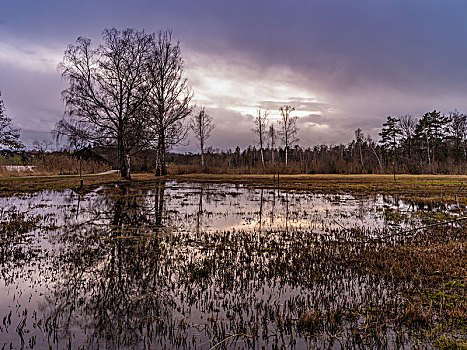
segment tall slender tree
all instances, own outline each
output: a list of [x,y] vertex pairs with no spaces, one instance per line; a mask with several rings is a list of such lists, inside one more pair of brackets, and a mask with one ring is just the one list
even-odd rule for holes
[[274,157],[276,145],[277,134],[273,123],[272,123],[269,128],[268,135],[270,142],[271,154],[271,158],[273,164],[275,161]]
[[397,150],[399,146],[399,141],[401,133],[399,126],[399,119],[389,116],[388,116],[386,121],[383,125],[382,131],[378,134],[382,137],[380,142],[383,152],[383,154],[386,160],[386,164],[392,161],[394,174],[395,172],[395,165]]
[[194,116],[191,121],[191,128],[193,131],[198,142],[198,144],[201,154],[201,162],[202,170],[205,171],[205,147],[207,139],[210,137],[211,133],[214,129],[213,118],[207,114],[204,107],[202,107],[199,112],[199,113]]
[[454,149],[454,157],[458,162],[462,159],[466,159],[467,157],[466,147],[467,129],[467,115],[456,110],[449,114],[449,129],[453,143]]
[[257,116],[254,120],[254,127],[253,131],[254,131],[258,138],[258,144],[260,148],[261,159],[263,168],[265,167],[264,154],[264,145],[266,137],[268,123],[267,118],[269,114],[268,110],[262,111],[260,107],[257,112]]
[[377,161],[379,168],[380,171],[383,171],[383,167],[379,156],[376,150],[376,146],[375,141],[370,137],[372,136],[368,135],[366,137],[366,142],[369,147],[372,151]]
[[410,158],[411,156],[413,145],[413,140],[415,132],[415,128],[417,123],[417,121],[412,115],[409,114],[401,116],[398,120],[398,127],[400,131],[400,136],[401,138],[400,143],[404,150],[404,155]]
[[355,138],[356,144],[358,148],[359,154],[359,158],[362,171],[364,168],[363,156],[362,149],[362,145],[364,141],[365,136],[364,135],[361,128],[357,128],[354,133],[355,133]]
[[148,111],[151,117],[151,126],[156,143],[157,151],[156,176],[167,174],[166,161],[166,153],[168,148],[183,141],[187,134],[188,128],[184,123],[185,118],[189,116],[194,107],[190,104],[193,94],[184,75],[183,60],[181,54],[180,42],[172,42],[172,31],[160,31],[156,39],[153,44],[152,53],[152,61],[150,67],[151,89],[148,104]]
[[288,161],[288,153],[290,146],[294,143],[300,141],[296,136],[298,129],[296,125],[296,122],[298,118],[297,116],[293,116],[289,115],[296,109],[288,105],[279,108],[281,116],[281,120],[278,122],[281,124],[281,128],[280,135],[284,143],[285,149],[285,163],[287,167]]
[[426,154],[427,162],[430,166],[437,157],[442,158],[441,150],[445,144],[444,142],[446,138],[449,125],[447,116],[442,115],[439,111],[434,110],[431,112],[425,113],[419,121],[415,129],[415,136],[422,148],[425,148]]

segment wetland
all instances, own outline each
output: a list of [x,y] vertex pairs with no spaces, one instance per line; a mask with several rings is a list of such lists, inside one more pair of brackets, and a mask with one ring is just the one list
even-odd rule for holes
[[205,182],[185,180],[175,180],[97,185],[85,191],[71,188],[48,189],[27,193],[20,192],[0,198],[0,348],[98,349],[103,348],[142,349],[201,349],[414,348],[466,348],[466,263],[467,233],[463,219],[466,209],[461,201],[425,201],[387,193],[320,193],[298,188],[278,188],[239,183]]

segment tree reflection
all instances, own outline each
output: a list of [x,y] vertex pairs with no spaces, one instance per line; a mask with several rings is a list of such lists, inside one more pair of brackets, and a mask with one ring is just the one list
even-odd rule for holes
[[[87,341],[93,344],[109,344],[116,346],[136,344],[151,345],[155,334],[167,334],[166,325],[175,323],[170,312],[172,301],[169,296],[171,284],[160,272],[160,256],[167,253],[161,251],[158,233],[162,223],[164,184],[156,186],[155,215],[149,215],[150,209],[141,205],[141,198],[129,187],[122,187],[115,193],[109,194],[110,202],[100,203],[101,211],[85,225],[69,226],[68,231],[59,241],[70,248],[61,254],[58,262],[65,267],[61,278],[57,283],[54,295],[42,307],[47,316],[46,326],[56,340],[71,338],[76,329],[87,329]],[[101,225],[103,219],[110,225]],[[108,213],[103,218],[102,211]]]
[[203,197],[204,187],[202,186],[201,185],[199,195],[199,199],[198,208],[196,216],[196,233],[199,234],[201,230],[202,226],[203,212]]
[[[269,201],[262,191],[254,193],[259,202],[251,215],[259,217],[259,230],[243,230],[203,231],[203,218],[209,190],[202,187],[183,194],[192,200],[189,213],[182,214],[171,207],[171,189],[161,180],[149,189],[126,186],[107,190],[93,200],[90,208],[80,213],[80,221],[73,215],[66,216],[63,230],[56,232],[53,243],[61,248],[49,259],[58,277],[51,285],[52,292],[41,305],[41,311],[45,315],[43,329],[51,344],[72,343],[71,347],[152,348],[208,348],[233,334],[248,334],[233,338],[223,345],[230,348],[296,348],[338,346],[337,337],[343,347],[354,347],[357,335],[354,330],[363,322],[342,310],[361,310],[366,305],[395,305],[394,301],[404,284],[396,285],[393,280],[372,277],[352,264],[366,257],[370,243],[357,243],[363,233],[330,228],[323,235],[293,227],[288,220],[298,220],[301,209],[298,196],[282,193],[272,193],[271,223],[277,206],[282,211],[285,226],[271,228],[262,224]],[[192,230],[178,230],[178,224],[193,219]],[[380,340],[368,335],[366,344],[375,345]],[[310,329],[309,314],[318,315]]]

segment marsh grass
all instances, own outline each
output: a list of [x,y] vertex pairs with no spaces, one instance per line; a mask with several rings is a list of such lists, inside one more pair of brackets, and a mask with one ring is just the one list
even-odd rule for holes
[[[67,153],[45,153],[35,158],[30,159],[24,164],[19,156],[0,159],[0,177],[7,178],[11,177],[57,175],[79,175],[81,166],[81,170],[82,174],[90,174],[104,172],[110,169],[109,165],[104,163],[92,160],[82,160],[81,165],[79,159]],[[29,169],[21,170],[11,170],[1,165],[16,165],[20,167],[26,165],[30,167]]]
[[[153,174],[133,174],[133,183],[140,187],[150,188],[160,180],[167,181],[173,179],[183,182],[193,182],[209,184],[217,184],[226,183],[239,184],[256,188],[292,190],[312,193],[335,194],[349,193],[359,195],[370,195],[383,194],[401,197],[415,202],[434,203],[456,203],[460,205],[467,205],[467,193],[464,185],[467,181],[467,176],[457,175],[400,175],[395,183],[391,175],[281,175],[279,185],[277,182],[277,178],[270,174],[258,175],[199,174],[171,175],[157,179]],[[78,176],[66,178],[29,178],[17,179],[18,173],[9,173],[9,177],[0,178],[0,194],[6,195],[17,192],[32,192],[47,189],[74,188],[79,184]],[[93,186],[100,184],[121,183],[128,183],[115,174],[90,178],[84,183]]]
[[0,178],[0,196],[10,196],[19,193],[32,193],[47,190],[57,190],[70,189],[70,188],[78,190],[89,191],[103,185],[117,185],[121,180],[117,174],[108,174],[104,175],[83,175],[84,186],[81,190],[79,175],[55,176],[14,177]]
[[[205,183],[233,183],[266,188],[280,188],[286,190],[295,190],[331,194],[348,193],[368,195],[373,194],[389,194],[395,196],[401,196],[415,202],[450,203],[467,204],[467,193],[464,185],[467,181],[467,176],[461,175],[398,175],[395,183],[391,175],[340,175],[328,174],[306,175],[281,175],[278,184],[277,177],[272,174],[263,175],[253,174],[246,175],[212,174],[188,174],[184,175],[173,175],[172,177],[180,181],[193,181]],[[139,175],[136,179],[144,180],[149,179],[144,175]]]
[[[5,321],[17,329],[16,344],[31,342],[39,347],[45,344],[79,347],[164,348],[237,348],[399,348],[417,347],[461,348],[466,341],[467,229],[460,223],[423,229],[401,235],[389,225],[372,226],[364,222],[374,215],[399,224],[401,216],[416,216],[405,224],[416,225],[423,224],[417,216],[418,211],[404,212],[369,199],[323,195],[318,202],[308,192],[268,191],[242,186],[155,183],[142,180],[136,185],[108,186],[87,194],[66,192],[69,197],[61,207],[54,207],[46,197],[38,204],[55,214],[54,218],[36,217],[34,211],[27,217],[17,208],[5,214],[5,231],[12,237],[29,234],[32,227],[48,242],[30,260],[10,255],[17,265],[0,264],[2,276],[10,276],[6,283],[13,285],[23,278],[28,280],[28,270],[18,268],[31,262],[52,273],[42,276],[52,290],[40,299],[40,307],[25,313],[28,305],[24,300]],[[362,205],[361,211],[368,214],[351,226],[355,209],[341,210],[345,200]],[[216,218],[240,217],[243,224],[228,228],[215,226]],[[447,207],[433,205],[430,210],[424,207],[431,220],[444,220],[442,213]],[[18,247],[34,247],[23,241],[2,246],[7,253]],[[318,206],[330,203],[334,204],[312,214]],[[261,214],[276,224],[269,226],[264,223]],[[373,205],[381,205],[381,210],[370,210]],[[24,198],[40,198],[39,194]]]

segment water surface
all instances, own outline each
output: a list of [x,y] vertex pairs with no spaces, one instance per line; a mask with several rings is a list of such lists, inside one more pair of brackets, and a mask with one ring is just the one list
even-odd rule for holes
[[[191,348],[208,349],[229,337],[219,348],[258,349],[266,348],[353,347],[358,341],[355,330],[364,327],[365,320],[358,311],[368,306],[401,302],[399,289],[407,287],[376,279],[369,274],[350,269],[341,259],[352,256],[355,244],[362,248],[366,241],[377,240],[389,232],[408,230],[446,208],[424,208],[391,196],[357,197],[350,195],[327,195],[246,187],[238,185],[163,182],[146,187],[101,188],[86,194],[71,191],[45,191],[34,194],[24,194],[0,199],[0,348],[65,348],[178,349]],[[376,339],[369,339],[365,346],[395,347],[412,343],[404,331],[389,327]],[[306,315],[322,315],[312,331]],[[355,310],[354,316],[341,310]]]

